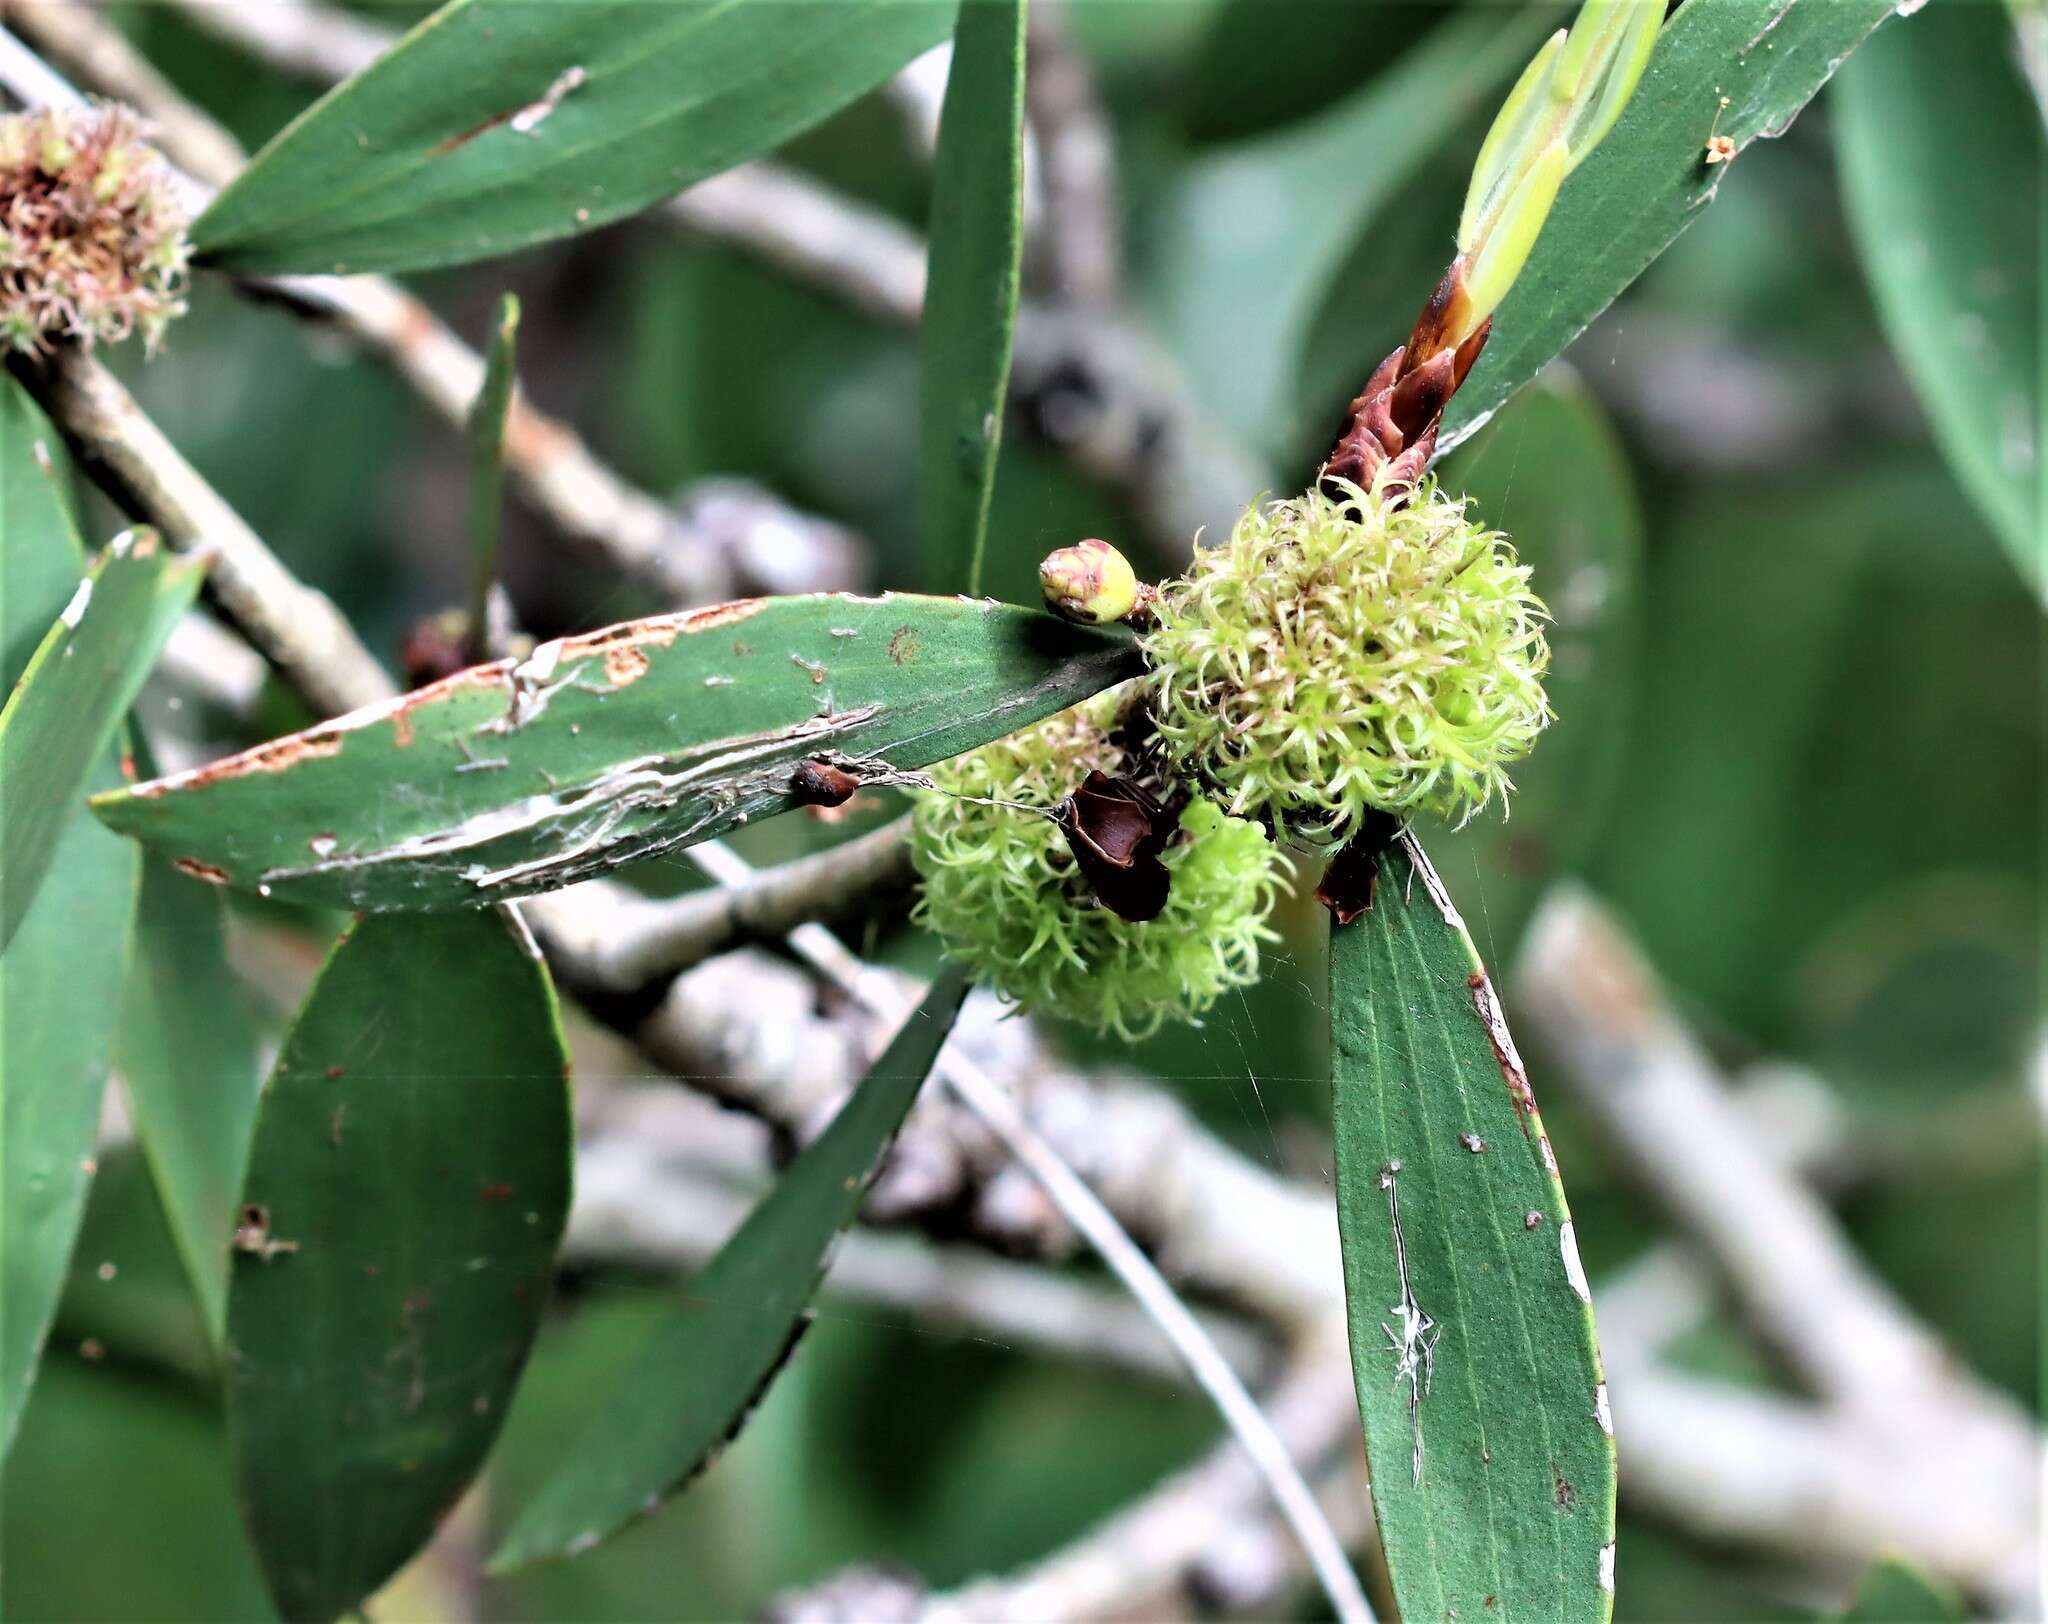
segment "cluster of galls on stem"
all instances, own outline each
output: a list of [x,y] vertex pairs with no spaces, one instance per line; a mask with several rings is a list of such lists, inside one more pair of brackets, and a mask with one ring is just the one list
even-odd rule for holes
[[1366,486],[1329,472],[1305,495],[1249,508],[1224,544],[1200,550],[1186,575],[1140,592],[1119,554],[1094,541],[1046,561],[1047,602],[1076,619],[1132,618],[1150,673],[1123,688],[937,769],[916,811],[914,850],[925,882],[920,914],[953,953],[1014,1002],[1131,1035],[1199,1014],[1224,992],[1253,981],[1286,846],[1336,856],[1323,894],[1341,918],[1359,906],[1357,842],[1378,842],[1417,812],[1467,818],[1509,790],[1506,769],[1546,726],[1544,612],[1510,546],[1434,483],[1401,468],[1402,448],[1375,442],[1382,461]]

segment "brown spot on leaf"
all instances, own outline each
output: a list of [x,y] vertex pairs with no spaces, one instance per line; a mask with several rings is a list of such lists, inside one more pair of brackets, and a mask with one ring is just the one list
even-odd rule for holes
[[608,680],[613,688],[622,688],[642,678],[650,668],[648,656],[632,645],[616,645],[606,651],[604,663]]
[[1576,1510],[1579,1500],[1578,1491],[1562,1474],[1556,1462],[1552,1461],[1551,1465],[1554,1479],[1553,1496],[1556,1507],[1564,1512],[1572,1512]]
[[223,885],[228,883],[229,877],[224,870],[188,857],[181,857],[173,860],[173,866],[177,871],[209,883]]
[[338,1080],[344,1076],[344,1067],[338,1064],[332,1064],[327,1067],[325,1073],[328,1080]]
[[1515,1047],[1496,994],[1485,971],[1474,971],[1467,978],[1475,1008],[1485,1029],[1526,1138],[1531,1134],[1530,1122],[1537,1108],[1524,1066]]
[[919,650],[919,638],[914,629],[907,624],[897,628],[891,637],[886,651],[891,663],[901,666],[915,658]]
[[491,1183],[482,1186],[480,1192],[481,1198],[487,1201],[496,1201],[508,1199],[516,1193],[515,1185],[507,1183]]
[[429,150],[429,157],[444,156],[454,152],[486,133],[509,122],[520,109],[512,108],[497,114],[463,131],[448,137]]

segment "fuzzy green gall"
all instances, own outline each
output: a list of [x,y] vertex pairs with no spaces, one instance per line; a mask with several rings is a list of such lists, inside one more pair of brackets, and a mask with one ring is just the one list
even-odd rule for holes
[[1208,787],[1232,814],[1264,816],[1281,836],[1312,842],[1350,839],[1371,810],[1466,817],[1511,787],[1504,766],[1526,753],[1550,716],[1542,684],[1548,661],[1544,609],[1505,538],[1472,520],[1465,506],[1428,480],[1414,490],[1367,490],[1352,484],[1250,508],[1222,546],[1200,550],[1188,574],[1161,587],[1156,623],[1142,643],[1152,669],[1149,700],[1158,734],[1192,782]]
[[1260,944],[1272,937],[1263,921],[1279,879],[1282,857],[1256,824],[1227,816],[1209,799],[1190,800],[1162,855],[1171,883],[1163,912],[1147,922],[1128,921],[1097,901],[1063,833],[1048,814],[1095,769],[1113,775],[1127,766],[1116,731],[1120,699],[1108,694],[930,771],[938,790],[918,794],[913,825],[912,852],[923,882],[916,918],[938,934],[948,954],[1018,1006],[1132,1038],[1148,1035],[1169,1019],[1193,1020],[1222,994],[1256,980]]
[[58,341],[117,342],[138,331],[153,351],[169,321],[182,313],[188,248],[185,211],[176,197],[171,172],[161,156],[143,142],[135,116],[122,107],[108,105],[79,109],[39,109],[0,117],[0,349],[40,355]]

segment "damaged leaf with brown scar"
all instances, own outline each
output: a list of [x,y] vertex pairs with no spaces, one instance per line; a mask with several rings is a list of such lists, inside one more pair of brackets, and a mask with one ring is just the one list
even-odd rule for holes
[[[1364,860],[1377,870],[1370,909],[1332,926],[1329,979],[1337,1198],[1357,1398],[1363,1416],[1374,1506],[1383,1539],[1407,1555],[1392,1571],[1404,1618],[1596,1620],[1609,1614],[1617,1464],[1605,1380],[1569,1209],[1524,1066],[1463,920],[1422,848],[1405,833]],[[1449,1531],[1490,1525],[1523,1530],[1513,1541],[1451,1536]]]
[[629,623],[540,645],[525,661],[499,660],[219,762],[99,797],[93,804],[103,821],[160,849],[186,872],[266,896],[372,911],[422,911],[481,906],[559,888],[815,800],[803,764],[823,759],[852,779],[925,766],[1014,731],[1129,676],[1137,668],[1134,644],[1124,629],[1077,627],[1044,612],[948,597],[817,595],[747,600]]

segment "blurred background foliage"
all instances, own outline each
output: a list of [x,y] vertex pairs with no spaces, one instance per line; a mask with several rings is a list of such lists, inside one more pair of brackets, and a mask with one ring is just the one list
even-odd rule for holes
[[[2037,1404],[2040,1174],[2025,1079],[2038,1062],[2040,611],[1936,449],[1882,336],[1845,224],[1825,94],[1782,140],[1747,151],[1715,206],[1534,390],[1447,465],[1521,545],[1560,618],[1559,731],[1528,768],[1524,818],[1439,842],[1439,860],[1490,961],[1508,962],[1538,885],[1575,869],[1619,906],[1716,1054],[1734,1069],[1784,1058],[1817,1071],[1849,1110],[1862,1150],[1843,1196],[1854,1233],[1884,1277],[1976,1370]],[[1518,8],[1395,0],[1083,0],[1074,16],[1116,120],[1133,299],[1170,346],[1206,408],[1268,454],[1288,487],[1308,477],[1350,395],[1446,262],[1462,178],[1499,84],[1528,48]],[[1071,1538],[1213,1441],[1215,1422],[1194,1393],[830,1307],[740,1443],[676,1506],[591,1555],[490,1583],[490,1615],[534,1619],[726,1618],[851,1562],[901,1561],[938,1585],[1023,1562]],[[506,286],[524,302],[520,372],[538,404],[577,423],[603,457],[655,492],[707,474],[745,474],[870,539],[872,584],[914,586],[915,337],[855,315],[733,252],[641,221],[413,286],[474,342]],[[104,1166],[0,1521],[0,1605],[16,1619],[259,1618],[267,1608],[234,1514],[200,1324],[147,1178],[131,1154]],[[163,362],[120,361],[145,407],[302,577],[333,594],[379,650],[463,594],[463,445],[380,369],[203,279]],[[1260,1158],[1327,1178],[1318,912],[1297,897],[1266,981],[1208,1022],[1123,1054],[1068,1033],[1078,1051],[1166,1076],[1210,1124]],[[662,1298],[658,1281],[590,1274],[565,1288],[488,1477],[486,1501],[522,1499],[590,1394],[618,1377]],[[1029,602],[1036,559],[1084,533],[1143,549],[1119,502],[1019,432],[1006,438],[990,534],[990,589]],[[1630,1517],[1624,1492],[1621,1618],[1800,1617],[1772,1572]],[[153,62],[253,148],[310,97],[162,8],[116,13]],[[1493,66],[1400,173],[1378,174],[1331,138],[1449,30],[1464,28]],[[786,158],[916,225],[929,174],[873,97],[796,144]],[[543,636],[653,608],[559,552],[514,502],[504,568],[521,619]],[[1556,1089],[1544,1094],[1595,1281],[1657,1232]],[[1773,1382],[1729,1323],[1693,1338],[1691,1361]],[[742,842],[760,860],[843,834],[785,818]],[[415,1570],[378,1615],[432,1615],[434,1576]],[[1546,752],[1599,762],[1548,793]],[[1304,232],[1321,258],[1305,288],[1288,284]],[[877,949],[923,963],[928,946],[893,936]],[[1300,307],[1277,325],[1268,295],[1283,284]]]

